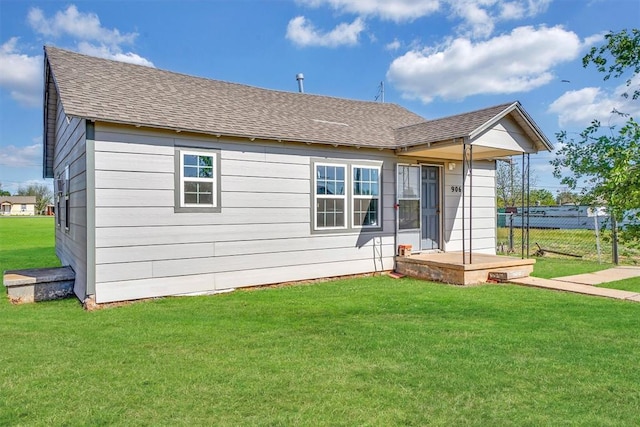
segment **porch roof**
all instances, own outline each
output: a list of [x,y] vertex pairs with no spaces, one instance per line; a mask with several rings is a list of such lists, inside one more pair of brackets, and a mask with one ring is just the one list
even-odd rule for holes
[[[400,142],[395,152],[403,155],[444,159],[463,159],[462,145],[466,143],[474,146],[474,159],[490,159],[510,156],[515,154],[528,153],[535,153],[539,151],[551,151],[554,147],[538,126],[517,101],[512,103],[499,105],[471,112],[429,121],[396,129],[396,140]],[[485,137],[493,129],[499,129],[503,131],[491,137]],[[508,125],[505,120],[515,123],[514,129],[505,129],[503,124]],[[504,136],[509,133],[509,137]]]

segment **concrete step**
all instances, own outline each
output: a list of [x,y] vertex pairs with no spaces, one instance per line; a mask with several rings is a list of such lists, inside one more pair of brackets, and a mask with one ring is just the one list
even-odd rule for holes
[[525,270],[497,270],[489,272],[489,279],[497,281],[504,282],[514,279],[524,278],[529,276],[529,272]]
[[7,289],[8,296],[12,303],[25,303],[64,298],[74,295],[73,291],[75,280],[75,273],[72,268],[68,267],[63,267],[34,269],[16,270],[9,270],[4,272],[4,285]]

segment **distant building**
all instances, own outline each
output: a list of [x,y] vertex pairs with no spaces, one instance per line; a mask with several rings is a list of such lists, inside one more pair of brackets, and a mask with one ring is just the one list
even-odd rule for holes
[[32,216],[35,215],[36,196],[0,196],[0,215],[28,215]]

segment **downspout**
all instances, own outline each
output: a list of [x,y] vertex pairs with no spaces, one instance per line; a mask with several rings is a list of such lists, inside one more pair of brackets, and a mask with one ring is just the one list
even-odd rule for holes
[[85,145],[85,150],[86,168],[85,172],[86,180],[86,228],[87,232],[86,249],[86,293],[85,297],[93,296],[95,300],[96,276],[96,258],[95,249],[96,245],[95,196],[95,124],[89,120],[85,119],[86,124]]

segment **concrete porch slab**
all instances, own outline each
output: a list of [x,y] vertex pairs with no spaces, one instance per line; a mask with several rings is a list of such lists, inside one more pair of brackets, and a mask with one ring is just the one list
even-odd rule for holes
[[466,254],[466,264],[463,260],[462,252],[441,253],[416,254],[408,257],[396,257],[396,272],[420,279],[463,285],[469,285],[483,283],[488,281],[490,272],[499,271],[508,276],[527,277],[532,271],[536,260],[483,254],[473,254],[469,263],[469,253]]

